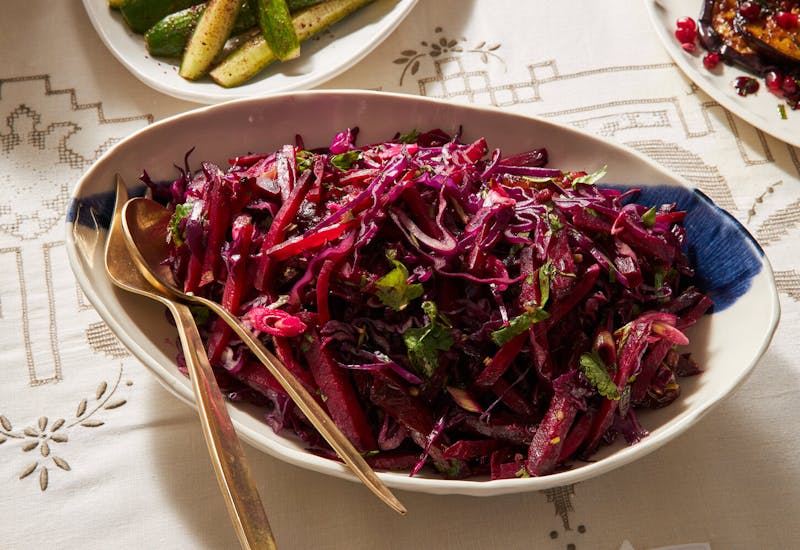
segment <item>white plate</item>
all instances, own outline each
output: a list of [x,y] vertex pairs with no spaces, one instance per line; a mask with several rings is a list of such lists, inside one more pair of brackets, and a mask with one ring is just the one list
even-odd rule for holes
[[784,102],[767,90],[763,79],[758,79],[760,87],[758,93],[744,97],[738,96],[731,83],[739,76],[754,76],[738,68],[721,63],[712,73],[703,66],[702,59],[706,52],[698,42],[697,50],[693,55],[684,51],[674,35],[676,21],[679,17],[688,16],[698,21],[704,4],[703,0],[644,0],[653,27],[670,55],[683,72],[701,89],[721,105],[755,127],[789,144],[800,147],[800,132],[797,127],[800,122],[800,112],[786,107],[787,120],[781,118],[778,106]]
[[403,21],[418,0],[378,0],[362,8],[330,28],[330,33],[322,33],[319,38],[305,41],[301,47],[301,57],[290,62],[272,64],[250,82],[234,88],[223,88],[207,78],[196,82],[187,81],[178,75],[179,60],[149,57],[142,36],[131,32],[118,11],[109,9],[107,0],[83,0],[84,6],[95,30],[111,52],[133,75],[152,88],[171,96],[190,101],[211,104],[239,98],[252,97],[268,93],[307,89],[318,85],[338,75],[362,59],[387,37]]
[[[192,111],[156,123],[128,137],[104,154],[77,183],[67,223],[67,248],[71,265],[83,290],[116,335],[172,392],[188,403],[193,402],[189,381],[177,370],[174,332],[159,305],[115,289],[103,271],[102,250],[113,199],[114,174],[119,172],[133,190],[144,167],[155,180],[176,177],[173,161],[180,163],[189,147],[195,147],[192,159],[224,163],[241,152],[273,150],[300,134],[308,147],[326,146],[337,131],[359,125],[359,144],[380,141],[400,132],[441,128],[453,134],[463,125],[465,141],[485,136],[491,147],[499,147],[507,154],[546,146],[552,167],[591,170],[608,165],[607,182],[627,186],[642,186],[644,195],[665,202],[676,201],[689,212],[686,224],[699,267],[720,306],[728,306],[701,320],[690,333],[692,355],[706,370],[702,375],[682,380],[683,395],[674,404],[659,410],[642,412],[638,417],[651,434],[632,447],[619,444],[603,448],[592,463],[576,463],[571,470],[536,478],[500,480],[444,480],[427,473],[413,478],[402,472],[380,472],[380,477],[391,487],[439,494],[454,493],[484,496],[543,489],[577,482],[617,468],[647,454],[679,435],[743,382],[767,347],[779,319],[779,304],[771,269],[759,246],[737,221],[674,175],[636,153],[563,125],[496,110],[395,94],[349,91],[312,91],[243,100]],[[253,409],[233,404],[230,411],[238,432],[254,446],[288,462],[331,475],[354,480],[341,464],[309,453],[295,437],[274,434]]]

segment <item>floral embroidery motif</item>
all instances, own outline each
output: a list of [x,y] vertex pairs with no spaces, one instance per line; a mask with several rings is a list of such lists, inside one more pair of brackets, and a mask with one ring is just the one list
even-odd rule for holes
[[55,467],[66,472],[72,471],[70,464],[63,458],[55,453],[69,441],[69,431],[81,428],[97,428],[104,425],[104,421],[99,418],[102,412],[119,408],[127,403],[126,399],[115,396],[120,385],[123,370],[121,365],[118,376],[111,386],[104,380],[100,383],[91,397],[81,399],[77,405],[73,418],[69,420],[61,416],[51,423],[47,416],[40,417],[36,423],[18,431],[5,415],[0,415],[0,445],[14,439],[22,443],[20,451],[37,456],[20,472],[19,479],[25,479],[38,471],[39,489],[44,492],[48,487],[51,469]]
[[[502,58],[493,52],[501,48],[500,44],[487,45],[483,40],[470,49],[464,46],[465,38],[454,39],[448,38],[443,35],[430,42],[426,41],[419,42],[424,49],[420,51],[413,49],[406,49],[401,52],[401,56],[393,60],[393,64],[404,65],[399,82],[402,86],[407,71],[413,76],[419,71],[422,58],[428,57],[434,59],[446,54],[479,54],[481,62],[488,64],[490,56],[502,62]],[[436,27],[433,32],[440,35],[443,31],[442,27]]]

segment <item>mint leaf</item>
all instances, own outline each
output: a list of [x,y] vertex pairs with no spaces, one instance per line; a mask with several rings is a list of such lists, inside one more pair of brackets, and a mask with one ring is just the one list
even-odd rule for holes
[[440,321],[436,307],[433,302],[425,301],[422,306],[424,311],[428,314],[429,322],[426,326],[419,328],[409,328],[403,334],[403,339],[408,351],[409,360],[416,369],[430,377],[438,366],[438,352],[450,350],[454,341],[450,329]]
[[607,172],[607,168],[608,167],[604,166],[597,171],[593,173],[578,177],[573,180],[573,186],[580,184],[592,185],[594,184],[605,176]]
[[210,314],[210,309],[205,306],[201,305],[193,305],[189,307],[194,320],[196,325],[204,325],[208,321]]
[[176,246],[181,246],[184,242],[184,237],[180,229],[181,221],[188,216],[189,216],[193,208],[193,205],[189,203],[175,205],[175,211],[171,217],[168,225],[168,229]]
[[343,171],[349,170],[352,166],[361,156],[361,151],[357,150],[352,150],[331,157],[331,164]]
[[451,479],[455,479],[459,477],[460,469],[460,465],[458,459],[448,459],[448,466],[444,466],[435,461],[432,464],[436,470],[445,475],[446,478]]
[[579,361],[581,370],[591,383],[597,390],[600,395],[609,399],[616,400],[620,399],[620,394],[603,361],[596,352],[582,354]]
[[549,299],[550,286],[554,277],[557,273],[556,267],[552,264],[552,260],[548,259],[539,269],[539,275],[540,307],[544,307]]
[[536,307],[531,310],[525,312],[510,320],[508,325],[502,328],[492,332],[492,338],[495,343],[501,347],[514,338],[528,330],[532,324],[539,322],[549,317],[548,313],[539,307]]
[[650,209],[645,212],[642,216],[642,222],[646,227],[651,228],[655,225],[656,217],[656,211],[655,207],[651,207]]
[[417,141],[419,134],[418,130],[415,129],[410,132],[399,137],[398,140],[401,143],[405,143],[407,144],[414,143]]
[[301,150],[296,153],[296,165],[298,171],[306,171],[312,169],[314,160],[313,162],[314,155],[312,152],[305,150]]
[[397,311],[401,311],[408,305],[411,300],[418,298],[423,294],[424,290],[423,285],[419,283],[408,284],[409,272],[407,268],[399,261],[389,258],[395,268],[376,281],[376,294],[383,304]]

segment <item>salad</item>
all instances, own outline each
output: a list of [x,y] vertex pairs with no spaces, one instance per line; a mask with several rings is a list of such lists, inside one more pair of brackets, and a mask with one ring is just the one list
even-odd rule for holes
[[[169,265],[183,289],[216,300],[243,320],[267,344],[328,411],[334,421],[375,468],[408,470],[412,476],[425,467],[453,479],[487,474],[493,479],[548,475],[589,457],[619,436],[632,445],[648,434],[637,420],[637,410],[667,406],[680,395],[680,377],[698,374],[701,369],[679,348],[689,342],[683,333],[713,305],[710,299],[692,285],[693,269],[684,251],[683,213],[670,204],[649,207],[635,203],[636,191],[597,185],[606,171],[572,172],[549,168],[546,148],[506,156],[482,139],[467,143],[438,129],[395,136],[385,142],[357,145],[357,127],[336,134],[327,148],[307,148],[301,137],[275,151],[231,157],[227,168],[204,162],[192,171],[187,157],[175,181],[155,182],[145,172],[142,177],[156,199],[171,208]],[[223,390],[232,400],[248,400],[263,407],[265,422],[275,430],[293,433],[319,455],[336,457],[268,372],[222,321],[199,309],[195,314]]]

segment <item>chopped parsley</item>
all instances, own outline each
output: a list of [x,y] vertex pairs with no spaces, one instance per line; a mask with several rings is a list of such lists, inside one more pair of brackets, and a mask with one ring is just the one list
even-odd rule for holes
[[650,228],[654,227],[656,219],[656,211],[655,207],[652,207],[648,210],[642,214],[642,221],[646,228]]
[[357,150],[351,150],[331,157],[331,164],[343,171],[349,170],[355,162],[357,162],[361,157],[361,151]]
[[602,168],[597,171],[593,173],[578,177],[573,180],[573,187],[578,184],[594,185],[594,184],[605,176],[607,172],[607,166],[603,166]]
[[393,255],[389,255],[389,259],[395,267],[385,275],[376,281],[376,294],[383,304],[397,311],[401,311],[407,307],[411,300],[418,298],[423,294],[424,290],[423,285],[419,283],[408,284],[409,273],[408,269],[399,261],[394,259]]
[[414,143],[417,141],[419,134],[419,130],[413,129],[412,131],[406,134],[399,136],[398,140],[400,143],[404,143],[409,144]]
[[185,241],[184,236],[180,228],[182,220],[188,216],[189,216],[193,209],[193,205],[189,203],[177,204],[175,210],[169,221],[168,229],[176,246],[181,246]]
[[448,351],[452,346],[454,342],[449,322],[439,314],[435,304],[427,300],[421,305],[429,319],[429,323],[422,328],[409,328],[403,334],[403,340],[407,348],[410,362],[417,370],[430,377],[438,367],[438,352],[443,351]]
[[314,155],[312,152],[305,150],[301,150],[296,153],[296,163],[298,171],[306,171],[312,169],[314,160]]

